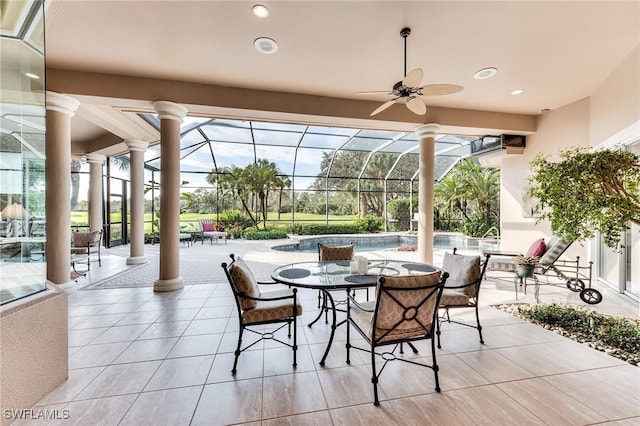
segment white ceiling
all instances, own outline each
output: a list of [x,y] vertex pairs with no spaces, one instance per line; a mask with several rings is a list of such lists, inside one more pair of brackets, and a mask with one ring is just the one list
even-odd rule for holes
[[[455,108],[526,114],[536,114],[542,109],[554,109],[591,95],[622,60],[640,41],[640,1],[406,1],[264,1],[271,13],[267,19],[258,19],[250,12],[254,2],[238,1],[88,1],[54,0],[47,10],[46,59],[48,67],[168,79],[209,84],[356,99],[364,99],[357,91],[388,90],[403,77],[403,41],[398,32],[407,25],[413,31],[408,39],[408,71],[418,66],[424,70],[423,84],[446,83],[462,85],[465,90],[453,95],[425,98],[427,105]],[[279,43],[279,51],[272,55],[261,54],[252,47],[254,39],[262,36],[271,37]],[[483,67],[498,67],[498,74],[489,80],[475,80],[472,75]],[[525,91],[514,97],[510,92],[517,88]],[[391,98],[382,94],[377,100],[383,101]]]

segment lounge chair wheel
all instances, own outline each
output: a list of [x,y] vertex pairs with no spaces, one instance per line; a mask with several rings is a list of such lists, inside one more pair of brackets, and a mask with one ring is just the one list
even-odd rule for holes
[[572,278],[568,280],[567,281],[566,285],[568,289],[574,292],[579,292],[585,289],[585,285],[583,281],[579,279]]
[[601,302],[602,300],[602,295],[598,290],[590,288],[585,288],[587,289],[583,289],[580,293],[580,297],[582,301],[588,304],[597,304]]

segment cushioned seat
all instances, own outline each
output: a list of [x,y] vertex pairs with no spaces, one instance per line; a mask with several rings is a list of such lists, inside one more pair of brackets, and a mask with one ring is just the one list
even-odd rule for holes
[[200,231],[200,238],[203,245],[205,237],[209,239],[212,245],[214,239],[217,241],[221,239],[224,240],[225,244],[227,243],[228,233],[223,230],[217,228],[218,223],[212,219],[199,219]]

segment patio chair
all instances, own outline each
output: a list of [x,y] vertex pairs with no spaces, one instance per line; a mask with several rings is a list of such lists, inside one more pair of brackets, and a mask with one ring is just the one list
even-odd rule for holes
[[[317,244],[318,250],[318,260],[321,262],[329,262],[342,261],[349,262],[354,259],[355,248],[355,244],[351,242],[345,245],[331,245],[320,242]],[[322,315],[323,311],[325,314],[325,323],[328,323],[328,313],[329,309],[327,305],[327,299],[325,293],[319,290],[318,293],[318,308],[320,311],[317,318],[310,322],[308,326],[311,327]],[[335,301],[336,304],[346,304],[346,299],[344,299]],[[368,298],[368,288],[367,290],[367,300]]]
[[214,238],[217,243],[220,239],[224,240],[225,244],[227,243],[228,233],[223,230],[225,229],[218,229],[218,223],[212,219],[200,219],[198,220],[201,232],[200,237],[202,244],[204,244],[204,239],[208,238],[212,246]]
[[[190,233],[179,231],[178,235],[180,244],[181,243],[185,243],[188,247],[190,245],[188,244],[193,243],[193,241],[192,234]],[[158,217],[157,221],[158,229],[158,233],[161,225],[161,221]],[[156,241],[152,241],[152,246],[155,242]]]
[[[297,366],[296,356],[297,346],[297,336],[296,317],[302,314],[302,307],[297,298],[297,289],[286,289],[267,292],[261,292],[257,284],[277,284],[270,282],[258,282],[248,266],[242,259],[231,254],[232,263],[222,263],[222,267],[226,275],[235,299],[239,324],[239,333],[234,363],[231,372],[235,375],[240,354],[264,339],[270,339],[292,348],[293,352],[293,368]],[[288,337],[291,338],[293,324],[293,343],[284,342],[276,337],[276,333],[286,325],[288,326]],[[257,340],[243,348],[242,339],[245,330],[261,336]],[[255,330],[249,327],[282,323],[276,330]]]
[[[444,313],[439,319],[438,326],[436,331],[438,344],[438,348],[441,348],[441,340],[440,321],[458,324],[478,329],[480,343],[484,344],[479,316],[478,303],[481,284],[491,254],[485,254],[482,263],[480,256],[465,256],[457,254],[455,247],[452,253],[445,252],[443,261],[442,270],[449,274],[439,305],[439,309],[444,309]],[[476,325],[458,321],[450,319],[450,309],[475,308]]]
[[71,249],[71,254],[86,255],[87,259],[88,270],[90,270],[91,258],[91,254],[97,254],[97,260],[100,267],[101,265],[101,249],[102,229],[97,231],[87,232],[73,232],[73,239]]
[[[374,405],[379,405],[377,385],[381,374],[389,361],[397,360],[429,368],[434,371],[436,392],[440,392],[435,346],[433,341],[435,325],[437,321],[437,308],[448,274],[438,271],[425,275],[395,276],[379,275],[378,280],[376,300],[359,303],[352,297],[348,297],[347,318],[347,357],[346,362],[350,365],[350,352],[351,348],[371,353],[371,357],[374,398]],[[407,343],[417,354],[413,341],[431,339],[431,364],[395,356],[396,349],[403,354],[403,344]],[[355,328],[371,348],[365,348],[351,345],[350,332],[351,327]],[[394,345],[392,351],[378,352],[378,347]],[[378,371],[376,364],[376,354],[385,361]]]

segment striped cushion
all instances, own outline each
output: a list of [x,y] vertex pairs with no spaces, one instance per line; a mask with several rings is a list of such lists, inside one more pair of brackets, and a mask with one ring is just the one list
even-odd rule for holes
[[440,301],[440,307],[459,306],[469,306],[470,297],[466,294],[460,291],[455,290],[451,289],[444,289]]
[[326,245],[322,243],[318,243],[319,257],[319,261],[330,261],[349,260],[353,260],[354,254],[354,244],[350,244],[341,246],[334,246]]
[[558,237],[553,237],[549,243],[548,248],[544,254],[540,259],[540,263],[543,265],[550,265],[554,263],[566,250],[570,246],[572,242],[557,238]]

